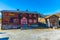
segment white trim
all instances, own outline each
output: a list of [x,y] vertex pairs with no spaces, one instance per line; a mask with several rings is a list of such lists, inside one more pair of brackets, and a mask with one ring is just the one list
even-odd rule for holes
[[50,23],[49,19],[47,19],[48,25],[48,27],[50,27]]

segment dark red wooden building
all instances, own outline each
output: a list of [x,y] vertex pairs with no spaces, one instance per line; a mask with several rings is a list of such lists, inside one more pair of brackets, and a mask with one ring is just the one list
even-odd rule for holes
[[18,11],[10,10],[3,10],[2,12],[1,10],[2,16],[2,27],[0,28],[5,29],[14,29],[25,28],[23,29],[28,28],[34,28],[38,27],[38,13],[36,12],[23,11],[16,10]]

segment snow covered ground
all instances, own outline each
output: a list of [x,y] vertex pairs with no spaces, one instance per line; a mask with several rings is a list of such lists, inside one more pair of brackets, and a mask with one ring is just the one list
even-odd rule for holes
[[9,40],[60,40],[60,30],[56,29],[57,30],[53,29],[52,30],[46,29],[35,29],[23,30],[18,29],[15,29],[11,30],[4,30],[0,31],[1,32],[7,32],[5,33],[9,36]]

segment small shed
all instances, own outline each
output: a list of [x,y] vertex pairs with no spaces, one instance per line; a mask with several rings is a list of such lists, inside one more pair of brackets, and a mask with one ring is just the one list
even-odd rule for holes
[[46,17],[45,18],[46,22],[46,26],[50,28],[56,27],[56,28],[60,27],[60,15],[50,15]]

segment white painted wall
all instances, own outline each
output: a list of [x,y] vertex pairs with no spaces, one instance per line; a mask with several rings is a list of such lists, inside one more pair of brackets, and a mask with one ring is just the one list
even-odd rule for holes
[[60,21],[60,16],[59,19]]

